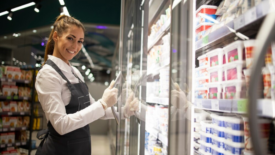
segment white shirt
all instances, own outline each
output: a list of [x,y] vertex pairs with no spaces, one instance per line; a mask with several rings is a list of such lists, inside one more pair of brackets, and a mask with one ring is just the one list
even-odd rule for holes
[[[36,78],[35,86],[38,96],[40,102],[45,113],[47,121],[50,121],[55,130],[61,135],[65,134],[80,128],[100,118],[103,119],[109,119],[114,118],[112,112],[110,108],[104,110],[101,103],[94,100],[90,94],[91,105],[84,109],[73,114],[67,114],[66,111],[65,106],[69,104],[71,96],[71,92],[66,85],[67,82],[56,72],[54,68],[49,65],[45,64],[39,72]],[[62,60],[54,56],[48,55],[48,59],[52,60],[60,69],[62,72],[72,84],[80,82],[72,73],[72,70],[83,82],[84,80],[81,74],[78,69],[74,67],[69,65]]]

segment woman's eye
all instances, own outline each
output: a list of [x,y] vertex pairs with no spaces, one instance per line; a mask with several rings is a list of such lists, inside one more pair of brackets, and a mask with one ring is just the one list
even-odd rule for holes
[[73,38],[69,37],[68,36],[68,40],[73,40]]
[[83,44],[83,41],[80,41],[77,43],[82,44]]

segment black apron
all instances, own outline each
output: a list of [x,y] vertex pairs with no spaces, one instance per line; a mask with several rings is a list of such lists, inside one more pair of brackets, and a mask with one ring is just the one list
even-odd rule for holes
[[[36,155],[91,155],[91,138],[90,134],[89,125],[83,127],[75,130],[69,133],[62,135],[58,134],[53,127],[50,120],[47,125],[49,129],[41,131],[36,135],[38,139],[42,140],[37,150]],[[60,74],[63,79],[67,81],[67,85],[71,93],[71,99],[68,105],[65,106],[67,114],[72,114],[85,108],[89,106],[90,102],[89,93],[87,85],[83,82],[73,73],[79,80],[80,82],[75,84],[71,84],[69,80],[65,76],[52,60],[47,60],[46,64],[51,66]]]

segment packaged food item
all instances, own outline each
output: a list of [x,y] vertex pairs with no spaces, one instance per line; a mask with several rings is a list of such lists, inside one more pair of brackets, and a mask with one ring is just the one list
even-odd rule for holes
[[212,136],[212,145],[218,148],[220,148],[224,149],[224,145],[225,139],[222,137],[220,137]]
[[6,133],[2,133],[0,134],[1,140],[1,144],[7,144],[8,140],[8,134]]
[[33,73],[30,69],[29,71],[26,71],[25,75],[25,79],[28,80],[32,81]]
[[20,101],[16,103],[18,104],[17,107],[17,111],[20,112],[24,112],[24,102]]
[[30,117],[28,116],[24,116],[23,119],[23,126],[28,127],[29,127],[30,119]]
[[14,67],[13,70],[13,79],[18,80],[19,80],[21,76],[21,72],[20,68],[16,67]]
[[224,52],[225,50],[226,56],[226,62],[229,63],[237,61],[241,61],[242,62],[244,60],[243,55],[243,42],[241,41],[236,41],[232,43],[223,48]]
[[232,63],[224,65],[225,77],[226,81],[235,80],[243,80],[244,78],[242,72],[243,74],[242,70],[243,72],[244,63],[242,62],[236,62]]
[[235,99],[246,98],[247,94],[246,96],[246,89],[247,91],[245,83],[243,80],[233,80],[235,81],[230,81],[223,84],[223,88],[224,92],[223,95],[224,99]]
[[10,111],[13,112],[17,112],[17,103],[15,101],[11,101],[13,102],[10,102]]
[[233,130],[243,131],[244,129],[244,125],[243,120],[242,118],[234,117],[225,117],[224,121],[225,123],[225,128],[227,128]]
[[204,152],[205,153],[210,153],[211,155],[211,150],[212,146],[211,143],[206,143],[202,141],[200,141],[200,150]]
[[25,94],[27,97],[31,97],[31,89],[27,87],[25,87]]
[[202,121],[200,122],[201,130],[202,131],[207,134],[211,134],[212,122],[213,121]]
[[9,127],[10,125],[10,118],[5,116],[6,117],[2,117],[3,127]]
[[205,85],[209,83],[209,81],[208,77],[201,77],[203,78],[199,78],[195,80],[195,88],[200,88],[205,87]]
[[26,142],[27,140],[27,132],[25,130],[21,130],[20,133],[20,138],[19,138],[21,142]]
[[247,68],[250,68],[252,64],[253,60],[253,52],[256,44],[256,40],[245,40],[247,41],[243,41],[245,49],[245,53],[246,65]]
[[265,57],[265,64],[268,65],[272,65],[272,49],[270,45],[269,47]]
[[14,70],[13,67],[9,66],[6,66],[5,71],[6,77],[9,79],[13,79]]
[[223,131],[224,131],[224,135],[225,139],[231,142],[238,143],[244,143],[244,133],[243,131],[233,130],[225,128]]
[[8,132],[8,143],[14,143],[15,141],[15,133],[14,132],[10,132],[9,134]]
[[208,92],[207,88],[197,88],[199,89],[195,90],[195,98],[198,99],[207,99],[207,96]]
[[212,151],[211,154],[214,155],[225,155],[225,150],[223,148],[219,148],[215,146],[213,146],[211,150]]
[[16,127],[17,125],[17,117],[10,117],[10,122],[9,120],[10,125],[8,126],[12,127]]
[[22,127],[23,125],[23,121],[22,117],[17,117],[17,127]]
[[196,35],[198,36],[197,39],[200,39],[206,34],[207,30],[213,26],[213,23],[203,23],[199,24],[196,28]]
[[21,73],[20,80],[25,80],[26,71],[25,70],[21,70]]
[[244,69],[243,71],[245,78],[246,86],[249,87],[250,75],[251,70],[249,69]]
[[208,59],[210,61],[209,65],[210,63],[210,67],[218,66],[223,64],[223,49],[221,48],[217,48],[219,49],[216,49],[207,53]]
[[229,141],[226,140],[224,144],[225,144],[225,151],[234,155],[242,155],[242,150],[244,150],[244,143],[237,143]]
[[18,95],[21,97],[26,96],[25,93],[25,88],[23,87],[18,87]]
[[18,87],[16,86],[10,86],[10,92],[11,94],[9,95],[14,96],[18,95]]
[[224,128],[222,127],[218,127],[220,126],[213,125],[212,128],[212,135],[217,137],[221,137],[221,138],[225,137],[225,135]]
[[3,95],[6,96],[10,96],[11,94],[10,86],[8,85],[4,85],[2,88]]
[[225,77],[222,75],[224,75],[223,72],[224,72],[221,66],[220,68],[219,66],[217,67],[211,67],[208,69],[209,75],[209,83],[221,82],[224,81]]
[[269,71],[267,67],[263,67],[262,70],[263,80],[264,86],[263,95],[264,93],[264,98],[271,98],[271,76]]
[[2,106],[2,111],[6,112],[10,111],[10,103],[7,101],[3,101],[1,102]]
[[23,101],[24,105],[24,111],[26,112],[30,112],[30,103],[26,101]]
[[206,66],[204,67],[200,67],[195,69],[195,71],[196,77],[200,78],[201,77],[208,77],[208,70]]
[[212,21],[200,16],[199,14],[202,13],[200,14],[204,14],[204,15],[209,17],[210,18],[215,19],[218,17],[215,15],[217,8],[217,6],[211,5],[202,5],[196,12],[196,17],[198,21],[198,23],[213,23]]
[[209,115],[211,116],[212,120],[212,124],[213,124],[219,127],[225,127],[224,121],[224,117],[222,116],[221,116],[214,114]]
[[212,84],[214,83],[209,83],[209,84],[205,86],[208,88],[208,93],[209,91],[208,95],[208,99],[221,99],[223,98],[222,96],[223,88],[221,84],[222,83],[216,83]]
[[275,99],[275,66],[273,65],[268,65],[267,67],[269,70],[271,78],[271,98],[272,100]]
[[211,144],[211,138],[212,140],[211,135],[212,134],[202,132],[200,132],[200,139],[202,142]]
[[206,54],[205,54],[203,55],[202,55],[197,58],[199,62],[199,67],[203,67],[204,66],[209,67],[209,65],[208,58]]

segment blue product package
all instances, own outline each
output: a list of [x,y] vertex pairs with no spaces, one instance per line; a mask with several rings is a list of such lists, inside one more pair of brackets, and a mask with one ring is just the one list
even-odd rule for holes
[[218,137],[223,137],[221,138],[225,137],[225,134],[224,132],[221,128],[217,127],[219,128],[215,127],[217,128],[213,127],[212,130],[212,134]]
[[[198,18],[200,19],[199,23],[214,23],[214,22],[206,18],[202,17]],[[213,14],[203,14],[206,16],[212,19],[216,20],[217,19],[217,15]]]
[[225,148],[224,149],[228,152],[229,152],[234,155],[242,155],[242,150],[245,148],[241,147],[232,146],[229,144],[225,144]]
[[231,133],[225,132],[224,135],[225,139],[229,140],[233,142],[240,143],[244,143],[244,135],[235,135]]
[[207,153],[211,153],[211,147],[209,146],[204,145],[206,144],[201,143],[200,146],[200,150],[201,150]]
[[214,155],[224,155],[224,153],[218,151],[212,148],[211,151],[212,151],[211,154]]
[[222,149],[226,148],[223,146],[225,145],[224,142],[217,140],[219,139],[213,138],[212,138],[211,142],[212,140],[212,145],[214,145],[219,148],[224,148]]
[[228,128],[232,129],[233,130],[243,131],[244,130],[244,126],[243,122],[238,123],[228,122],[230,121],[225,121],[225,127]]
[[210,135],[205,134],[201,134],[200,136],[200,140],[206,143],[211,143],[212,139],[211,139]]

